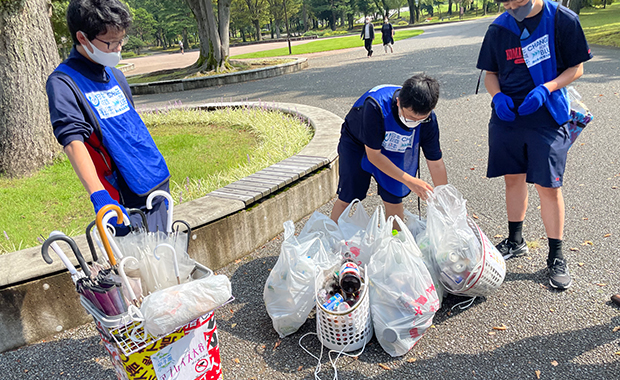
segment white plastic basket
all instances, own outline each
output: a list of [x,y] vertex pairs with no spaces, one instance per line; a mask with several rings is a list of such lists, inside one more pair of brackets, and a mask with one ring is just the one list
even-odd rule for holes
[[325,272],[329,273],[332,271],[319,271],[315,279],[315,291],[316,313],[317,334],[320,341],[324,346],[332,350],[348,352],[360,349],[366,345],[371,339],[373,335],[373,330],[370,313],[368,286],[369,282],[366,269],[364,267],[364,284],[362,292],[360,296],[360,301],[350,309],[342,312],[336,311],[331,311],[324,308],[318,297],[318,291],[324,282],[325,278]]
[[489,240],[487,236],[482,232],[475,222],[468,217],[468,223],[474,232],[480,244],[483,251],[482,259],[474,268],[466,280],[462,290],[452,293],[460,295],[472,297],[477,296],[486,296],[490,294],[500,287],[505,277],[506,271],[505,261],[503,257],[496,248]]

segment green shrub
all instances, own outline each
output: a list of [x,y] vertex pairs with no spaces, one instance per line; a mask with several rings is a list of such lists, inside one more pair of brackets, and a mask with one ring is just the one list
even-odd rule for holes
[[400,21],[395,25],[398,26],[405,26],[409,25],[409,23],[405,21],[402,20]]

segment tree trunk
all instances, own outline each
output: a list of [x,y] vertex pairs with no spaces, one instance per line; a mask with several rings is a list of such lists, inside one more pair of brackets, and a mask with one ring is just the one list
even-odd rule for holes
[[[221,19],[219,23],[214,12],[212,0],[186,0],[197,21],[198,30],[200,39],[200,55],[198,60],[194,65],[202,71],[208,71],[213,70],[220,71],[226,67],[226,61],[229,49],[229,33],[230,0],[222,0],[220,4]],[[224,33],[222,37],[219,33]],[[224,46],[222,41],[226,42]]]
[[230,30],[230,7],[233,0],[218,0],[218,13],[219,31],[221,42],[222,57],[227,60],[230,54],[229,52],[230,38],[229,32]]
[[577,14],[579,15],[582,4],[582,0],[562,0],[562,5],[566,6],[567,7]]
[[189,50],[190,46],[188,39],[187,29],[185,26],[183,29],[182,35],[184,50]]
[[50,123],[45,85],[48,76],[55,68],[59,62],[59,57],[50,20],[51,7],[47,0],[2,0],[0,4],[0,67],[0,175],[11,177],[29,174],[52,162],[55,155],[61,150],[55,139]]
[[303,1],[302,6],[302,11],[303,29],[304,33],[308,31],[308,18],[306,6],[306,1]]
[[452,8],[453,2],[452,0],[448,0],[448,9],[447,13],[450,17],[452,14]]
[[416,8],[415,0],[408,0],[409,10],[410,10],[409,15],[409,22],[410,24],[414,24],[415,22],[415,6]]

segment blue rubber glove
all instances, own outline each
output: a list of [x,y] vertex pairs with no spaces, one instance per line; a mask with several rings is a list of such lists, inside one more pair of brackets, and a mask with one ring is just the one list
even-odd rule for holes
[[[126,209],[115,200],[111,197],[107,190],[101,190],[91,194],[90,199],[94,207],[95,213],[98,213],[100,209],[109,204],[112,204],[118,206],[124,214],[123,218],[127,218],[127,220],[130,220]],[[116,217],[110,219],[109,223],[119,227]]]
[[518,109],[519,114],[525,116],[533,113],[539,109],[547,100],[550,95],[550,91],[545,85],[540,85],[530,91]]
[[496,113],[501,120],[506,121],[514,121],[516,117],[515,113],[511,110],[514,108],[514,103],[512,99],[508,96],[501,92],[499,92],[493,96],[493,105],[494,103]]

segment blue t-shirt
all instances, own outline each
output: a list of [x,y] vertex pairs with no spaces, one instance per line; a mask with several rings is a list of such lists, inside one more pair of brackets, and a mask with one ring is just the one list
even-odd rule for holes
[[[536,87],[523,58],[519,36],[500,26],[491,23],[488,29],[481,47],[477,64],[478,69],[497,73],[501,91],[513,99],[515,105],[515,115],[517,109],[529,92]],[[592,55],[580,24],[578,16],[568,8],[559,5],[555,19],[557,76],[569,68],[591,59]],[[505,122],[498,118],[494,110],[490,121],[495,124],[528,125],[552,124],[558,126],[545,107],[541,107],[538,111],[525,117],[518,115],[515,122]],[[540,22],[543,12],[539,12],[536,16],[529,18],[517,23],[522,33],[528,33],[534,31]]]
[[[367,98],[364,103],[364,106],[359,109],[352,108],[345,118],[342,128],[341,135],[341,140],[357,145],[362,151],[366,145],[372,149],[381,150],[385,136],[385,130],[383,118],[383,114],[379,105],[371,98]],[[431,113],[431,122],[420,124],[420,146],[427,160],[434,161],[441,159],[442,155],[439,139],[439,129],[437,119],[434,112]],[[392,99],[392,110],[394,115],[398,115],[396,99],[400,90],[396,90]],[[398,118],[397,123],[405,130],[409,129]]]

